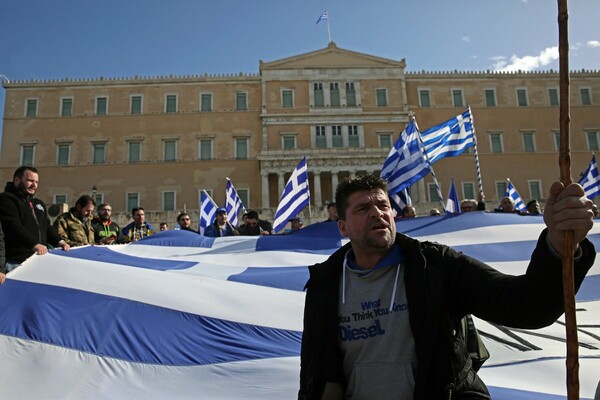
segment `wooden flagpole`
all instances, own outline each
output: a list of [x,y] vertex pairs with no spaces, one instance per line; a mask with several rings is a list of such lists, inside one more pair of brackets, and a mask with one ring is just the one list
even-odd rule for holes
[[[574,262],[573,245],[574,235],[573,231],[566,231],[564,237],[564,244],[562,264],[563,272],[563,290],[565,313],[567,348],[566,370],[567,396],[568,400],[579,400],[579,380],[578,345],[575,303],[574,274]],[[569,142],[570,110],[569,85],[569,64],[568,53],[569,49],[568,36],[568,9],[567,0],[558,0],[559,50],[560,111],[560,144],[559,161],[561,181],[565,186],[572,183],[570,167],[570,147]]]

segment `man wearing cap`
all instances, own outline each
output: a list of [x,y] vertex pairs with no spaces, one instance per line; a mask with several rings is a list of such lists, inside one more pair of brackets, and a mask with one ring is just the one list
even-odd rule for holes
[[215,220],[211,225],[207,227],[204,233],[205,236],[210,237],[238,236],[239,233],[228,220],[227,211],[225,208],[217,208]]

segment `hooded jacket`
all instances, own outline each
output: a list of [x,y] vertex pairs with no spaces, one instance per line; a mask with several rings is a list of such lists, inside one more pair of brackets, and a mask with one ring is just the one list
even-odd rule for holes
[[[467,314],[472,314],[482,319],[505,326],[526,329],[535,329],[550,325],[563,313],[562,274],[561,259],[551,252],[546,241],[547,230],[543,230],[525,275],[517,276],[506,275],[479,261],[438,243],[422,242],[397,233],[396,240],[406,258],[404,276],[410,315],[410,326],[415,342],[418,365],[415,378],[414,400],[447,399],[490,399],[487,389],[473,369],[460,327],[460,320]],[[339,396],[345,386],[339,340],[337,315],[339,296],[339,282],[342,272],[344,256],[350,247],[349,242],[323,263],[309,267],[310,277],[306,285],[307,290],[304,316],[304,328],[301,351],[301,365],[299,399],[321,399],[328,382],[340,387]],[[575,262],[575,285],[577,290],[595,259],[595,247],[586,239],[579,245],[582,251]]]
[[[33,247],[38,244],[57,246],[61,238],[52,228],[46,212],[46,206],[42,201],[34,197],[27,198],[14,186],[13,182],[7,182],[4,193],[0,193],[0,218],[5,236],[6,256],[6,261],[21,263],[34,254]],[[33,212],[28,203],[30,199],[33,206]]]

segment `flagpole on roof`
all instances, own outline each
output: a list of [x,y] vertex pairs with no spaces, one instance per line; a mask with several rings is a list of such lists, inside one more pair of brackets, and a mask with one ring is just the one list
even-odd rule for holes
[[[563,289],[565,312],[565,320],[567,347],[566,369],[567,373],[567,396],[569,400],[579,399],[579,376],[577,327],[575,305],[574,272],[574,257],[573,248],[574,232],[571,230],[564,233],[564,245],[562,262],[563,272]],[[572,183],[570,167],[569,126],[570,122],[569,83],[568,34],[568,11],[567,0],[558,0],[559,55],[560,115],[559,119],[560,125],[560,141],[559,162],[561,181],[565,186]]]
[[330,21],[328,13],[328,11],[326,11],[327,15],[327,26],[329,42],[327,43],[331,43],[332,41],[331,33],[330,28]]

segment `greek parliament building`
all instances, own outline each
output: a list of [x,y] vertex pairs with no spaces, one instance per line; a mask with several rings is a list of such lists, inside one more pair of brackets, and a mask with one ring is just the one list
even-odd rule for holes
[[[534,197],[543,201],[552,182],[559,178],[558,158],[559,132],[559,77],[557,72],[437,72],[409,70],[404,59],[399,61],[339,48],[332,41],[326,48],[273,61],[259,63],[258,73],[176,76],[10,81],[3,81],[6,97],[0,165],[0,176],[8,182],[18,165],[34,165],[40,170],[41,184],[38,196],[48,203],[67,203],[72,206],[80,194],[93,193],[98,201],[109,201],[116,212],[124,214],[139,204],[148,212],[197,211],[200,191],[206,189],[218,204],[224,204],[227,176],[231,179],[246,207],[259,210],[263,216],[271,219],[287,179],[302,157],[307,157],[311,195],[311,220],[323,219],[327,202],[332,201],[337,183],[347,176],[380,171],[388,152],[413,112],[422,131],[462,113],[470,104],[474,117],[484,189],[489,210],[498,204],[509,177],[525,202]],[[600,144],[600,75],[598,71],[572,71],[570,96],[572,169],[573,178],[576,182]],[[433,166],[445,197],[453,177],[460,198],[475,198],[479,192],[473,152],[441,160]],[[411,197],[421,212],[440,204],[430,175],[411,188]]]

